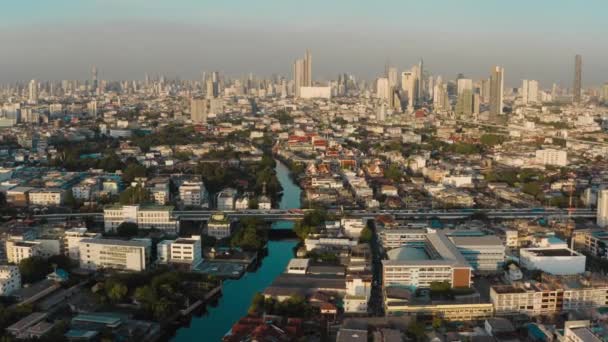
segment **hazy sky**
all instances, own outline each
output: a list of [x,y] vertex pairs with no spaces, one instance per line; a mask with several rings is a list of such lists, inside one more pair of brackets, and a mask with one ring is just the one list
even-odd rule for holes
[[572,82],[575,53],[583,54],[583,83],[587,86],[608,82],[608,0],[274,0],[0,0],[0,83],[32,79],[87,79],[93,64],[97,65],[102,79],[142,79],[145,72],[196,80],[203,70],[218,70],[230,76],[237,76],[251,72],[265,76],[277,73],[291,77],[291,63],[309,47],[313,55],[313,72],[315,79],[335,78],[338,73],[348,72],[369,80],[381,74],[387,61],[401,69],[416,63],[420,57],[424,58],[426,69],[451,79],[460,72],[471,78],[487,77],[492,65],[504,65],[507,85],[519,86],[522,78],[538,79],[545,88],[555,81],[569,87]]

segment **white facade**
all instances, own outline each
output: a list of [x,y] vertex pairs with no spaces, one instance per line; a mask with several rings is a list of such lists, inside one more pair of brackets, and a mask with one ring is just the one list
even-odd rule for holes
[[89,238],[96,238],[101,236],[97,233],[89,233],[86,227],[82,227],[80,228],[73,228],[65,231],[64,238],[64,247],[65,245],[64,254],[74,260],[80,260],[80,250],[79,244],[82,239]]
[[60,206],[63,202],[64,195],[64,191],[59,189],[33,189],[28,193],[29,198],[29,202],[31,205],[50,206]]
[[104,225],[105,231],[114,231],[122,222],[129,222],[137,224],[140,229],[158,229],[176,233],[180,223],[172,217],[173,208],[168,206],[147,206],[131,205],[129,206],[112,206],[104,208]]
[[100,239],[83,239],[79,242],[80,266],[85,269],[96,270],[96,269],[105,268],[134,271],[142,271],[146,269],[148,260],[147,249],[147,244],[142,241],[133,240],[129,241],[106,239]]
[[545,165],[562,166],[567,166],[567,152],[559,150],[551,149],[544,149],[540,150],[537,150],[535,160],[537,164]]
[[179,193],[180,199],[185,206],[207,206],[208,204],[207,192],[203,182],[186,181],[179,188]]
[[306,99],[319,98],[330,99],[331,97],[331,87],[311,86],[301,86],[300,89],[300,98]]
[[596,222],[598,226],[603,227],[608,226],[608,189],[603,189],[598,191],[597,208],[597,213]]
[[21,288],[21,277],[20,272],[18,266],[10,265],[0,265],[0,296],[5,296],[9,295],[13,292]]
[[10,263],[18,264],[24,259],[36,256],[40,256],[41,254],[39,243],[30,241],[19,241],[8,240],[6,243],[6,247],[7,261]]
[[354,239],[358,239],[361,235],[361,231],[365,228],[365,224],[364,224],[362,219],[359,218],[355,219],[349,219],[345,218],[341,220],[341,224],[344,230],[344,234],[349,237]]
[[222,213],[214,213],[210,218],[207,225],[206,234],[219,240],[220,239],[226,238],[230,236],[232,231],[231,230],[231,223],[226,216]]
[[585,272],[585,267],[586,257],[576,251],[566,248],[555,248],[549,247],[547,248],[525,248],[520,249],[520,265],[524,268],[531,270],[540,270],[544,272],[556,275],[570,275],[581,274]]

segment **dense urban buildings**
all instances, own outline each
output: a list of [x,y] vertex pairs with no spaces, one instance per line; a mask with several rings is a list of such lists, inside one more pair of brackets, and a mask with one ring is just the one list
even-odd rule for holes
[[[169,28],[164,5],[138,4],[138,20],[128,12],[132,3],[66,2],[53,11],[43,4],[33,18],[2,21],[7,43],[0,71],[0,318],[1,340],[84,341],[599,341],[608,339],[608,80],[597,65],[601,48],[588,45],[598,37],[574,13],[590,4],[550,4],[553,23],[519,0],[489,13],[485,5],[460,3],[448,17],[438,12],[451,7],[416,3],[374,7],[366,4],[335,6],[300,6],[286,14],[287,4],[205,4],[204,13],[172,8]],[[551,48],[535,34],[535,26],[550,28],[560,40]],[[584,20],[601,26],[605,9],[595,4]],[[80,6],[94,6],[75,29],[70,18]],[[53,41],[48,50],[39,37],[63,37],[64,19],[71,39]],[[512,21],[517,21],[517,45],[509,40]],[[66,48],[83,35],[89,40],[82,46]],[[567,34],[557,27],[564,16],[569,20]],[[408,27],[407,41],[399,42],[402,27]],[[133,66],[130,55],[146,52]],[[383,21],[370,20],[380,7]],[[464,32],[472,22],[484,29]],[[427,27],[442,34],[429,39]],[[4,13],[23,4],[3,5]],[[390,15],[413,13],[401,21]],[[101,40],[96,26],[108,29]],[[60,18],[61,26],[45,17]],[[482,19],[502,25],[483,25]],[[556,13],[569,8],[567,17]]]

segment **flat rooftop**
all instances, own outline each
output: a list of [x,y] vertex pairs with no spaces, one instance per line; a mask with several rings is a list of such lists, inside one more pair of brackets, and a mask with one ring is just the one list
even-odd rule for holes
[[557,257],[574,256],[578,256],[578,254],[568,249],[527,249],[525,250],[537,256],[548,257]]
[[407,246],[404,247],[393,249],[387,252],[388,258],[391,260],[410,260],[414,261],[427,260],[431,259],[423,247],[417,247]]
[[94,244],[109,245],[113,245],[133,247],[146,247],[147,245],[144,241],[132,240],[105,239],[92,238],[90,239],[83,239],[79,242],[84,243]]

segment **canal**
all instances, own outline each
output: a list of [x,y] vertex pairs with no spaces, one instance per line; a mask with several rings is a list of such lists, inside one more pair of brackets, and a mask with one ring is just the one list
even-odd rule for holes
[[[259,268],[254,272],[244,274],[242,278],[235,280],[226,280],[223,285],[223,291],[216,307],[208,306],[206,312],[200,317],[193,317],[189,326],[180,328],[176,333],[172,341],[221,341],[222,337],[227,333],[235,322],[246,314],[254,294],[262,291],[271,284],[274,279],[283,272],[288,262],[293,256],[293,250],[297,243],[296,241],[268,241],[268,254],[263,260]],[[301,190],[291,179],[288,168],[277,160],[276,172],[283,189],[283,195],[279,205],[280,209],[289,209],[300,208],[300,198]],[[293,222],[288,221],[280,221],[273,224],[272,229],[292,229]]]

